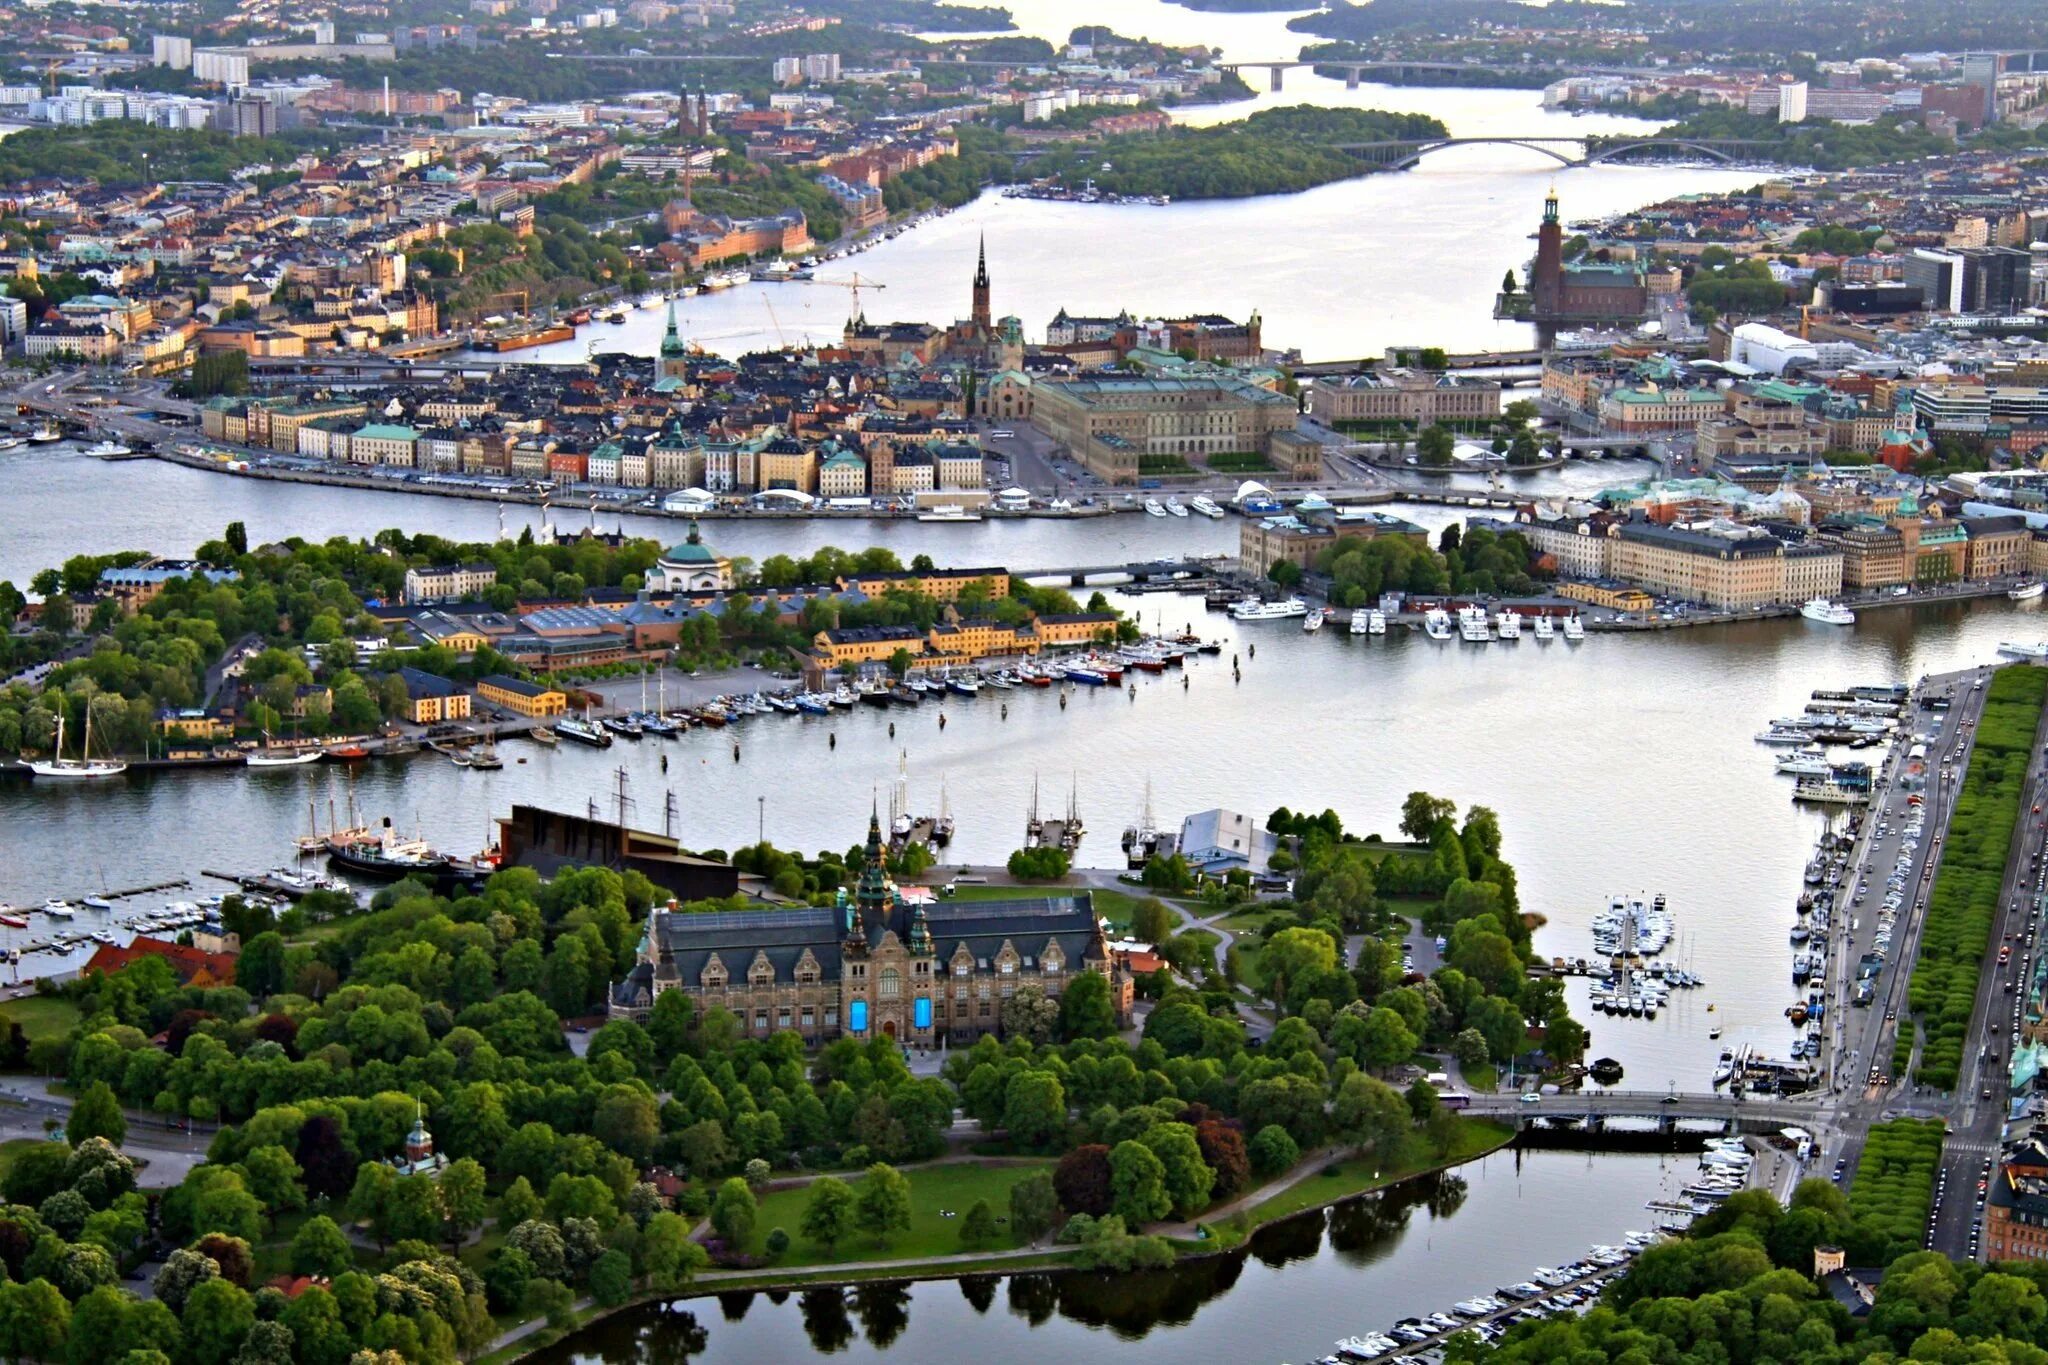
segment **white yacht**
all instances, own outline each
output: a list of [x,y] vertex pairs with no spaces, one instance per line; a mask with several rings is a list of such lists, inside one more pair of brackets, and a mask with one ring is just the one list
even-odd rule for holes
[[1221,506],[1208,497],[1198,495],[1192,499],[1189,505],[1193,512],[1212,519],[1220,519],[1225,515]]
[[1521,638],[1522,616],[1510,608],[1497,613],[1496,624],[1499,638],[1504,641],[1517,640]]
[[1569,642],[1577,642],[1583,640],[1585,633],[1582,619],[1578,615],[1574,614],[1565,618],[1562,628],[1563,638]]
[[1999,643],[1997,653],[2003,657],[2029,660],[2048,659],[2048,643],[2025,643],[2008,641]]
[[1165,508],[1169,515],[1176,517],[1184,518],[1189,515],[1188,508],[1176,498],[1170,497],[1164,503]]
[[1552,620],[1548,614],[1537,614],[1533,619],[1533,634],[1539,640],[1548,640],[1553,639],[1556,633]]
[[1448,640],[1452,638],[1453,632],[1449,615],[1440,608],[1430,608],[1424,618],[1424,631],[1429,638],[1439,640]]
[[1349,622],[1349,633],[1355,636],[1368,634],[1369,629],[1369,615],[1364,609],[1356,609],[1352,612]]
[[1825,777],[1830,769],[1830,764],[1824,756],[1803,752],[1796,754],[1783,756],[1778,759],[1775,769],[1782,775]]
[[1493,639],[1488,617],[1484,609],[1474,606],[1459,609],[1458,618],[1460,638],[1466,642],[1486,643]]
[[1164,517],[1168,515],[1165,507],[1158,499],[1147,497],[1143,503],[1143,509],[1148,515],[1156,517]]
[[1381,637],[1387,633],[1387,620],[1384,612],[1378,609],[1373,609],[1368,613],[1367,622],[1367,634]]
[[2044,591],[2048,591],[2048,584],[2040,580],[2035,580],[2014,588],[2008,592],[2009,599],[2015,601],[2033,600],[2043,596]]
[[1242,621],[1273,620],[1307,615],[1308,609],[1306,603],[1298,598],[1290,598],[1280,602],[1267,602],[1251,599],[1241,601],[1230,609],[1233,618]]
[[102,458],[116,458],[132,454],[132,448],[110,438],[102,438],[86,450],[86,454]]
[[1801,609],[1801,615],[1806,619],[1830,625],[1841,626],[1853,626],[1855,619],[1854,612],[1823,597],[1817,597],[1806,602]]
[[1320,631],[1325,622],[1325,611],[1321,609],[1308,610],[1303,619],[1303,629],[1305,633],[1314,633]]

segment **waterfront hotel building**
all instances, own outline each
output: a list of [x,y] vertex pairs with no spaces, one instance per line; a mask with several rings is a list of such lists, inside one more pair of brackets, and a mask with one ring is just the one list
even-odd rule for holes
[[896,887],[885,872],[879,817],[871,817],[864,864],[853,891],[841,890],[837,905],[688,914],[671,905],[650,911],[635,965],[610,993],[609,1014],[644,1022],[663,991],[683,990],[700,1012],[716,1005],[731,1011],[749,1038],[796,1029],[808,1045],[849,1037],[887,1037],[908,1045],[970,1042],[981,1034],[1001,1032],[1002,1006],[1020,987],[1037,984],[1053,1000],[1083,972],[1108,977],[1119,1025],[1128,1021],[1132,992],[1129,974],[1116,964],[1086,891],[1055,896],[967,902],[913,900]]

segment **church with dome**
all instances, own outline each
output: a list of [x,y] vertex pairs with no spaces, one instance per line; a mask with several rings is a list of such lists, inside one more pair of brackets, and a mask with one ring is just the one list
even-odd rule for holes
[[698,524],[694,518],[690,522],[685,540],[664,550],[646,576],[646,588],[656,592],[710,592],[729,591],[734,585],[731,562],[703,543]]
[[1128,1022],[1133,992],[1130,974],[1116,962],[1087,891],[971,902],[937,901],[927,887],[898,888],[887,873],[878,814],[872,816],[856,886],[839,891],[836,904],[684,914],[673,904],[650,911],[632,970],[611,988],[610,1016],[645,1021],[663,991],[683,990],[699,1012],[718,1005],[733,1013],[744,1037],[797,1030],[808,1045],[847,1037],[886,1037],[907,1045],[962,1044],[1002,1029],[1002,1005],[1023,986],[1036,985],[1053,1000],[1086,972],[1105,976],[1119,1027]]

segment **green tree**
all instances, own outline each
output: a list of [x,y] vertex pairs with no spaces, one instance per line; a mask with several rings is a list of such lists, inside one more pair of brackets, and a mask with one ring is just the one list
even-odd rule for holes
[[960,1237],[963,1244],[969,1247],[978,1247],[995,1240],[998,1232],[993,1210],[987,1199],[977,1199],[967,1212],[962,1222]]
[[125,1116],[111,1087],[103,1082],[96,1081],[86,1086],[73,1108],[66,1125],[65,1136],[73,1148],[92,1137],[102,1137],[118,1146],[125,1140],[127,1128]]
[[1400,1093],[1384,1083],[1363,1073],[1355,1072],[1343,1078],[1332,1106],[1331,1122],[1338,1137],[1370,1153],[1376,1161],[1392,1160],[1409,1127],[1410,1117],[1406,1102]]
[[680,1214],[665,1211],[653,1215],[642,1234],[640,1250],[645,1270],[652,1284],[658,1289],[671,1292],[685,1287],[694,1273],[708,1263],[708,1256],[703,1247],[691,1240],[689,1224]]
[[290,1247],[290,1268],[295,1275],[333,1278],[354,1266],[353,1254],[346,1237],[333,1219],[324,1214],[316,1214],[306,1220],[294,1235]]
[[591,1295],[599,1305],[610,1307],[623,1303],[632,1293],[631,1258],[624,1252],[614,1247],[600,1255],[590,1268],[588,1279]]
[[1174,1205],[1165,1185],[1166,1167],[1147,1146],[1135,1140],[1126,1140],[1117,1144],[1110,1153],[1112,1211],[1123,1218],[1127,1226],[1134,1228],[1166,1217]]
[[1003,1126],[1015,1142],[1029,1146],[1043,1146],[1051,1143],[1064,1132],[1067,1116],[1067,1102],[1064,1090],[1057,1076],[1046,1071],[1024,1071],[1014,1076],[1006,1087],[1003,1114]]
[[854,1222],[856,1227],[880,1245],[887,1246],[897,1233],[908,1230],[911,1218],[911,1192],[909,1179],[890,1165],[880,1162],[870,1165],[856,1188]]
[[1068,1039],[1101,1039],[1113,1036],[1116,1029],[1116,1017],[1108,980],[1100,973],[1085,970],[1067,985],[1061,996],[1061,1034]]
[[714,1201],[710,1215],[711,1225],[717,1236],[729,1246],[737,1250],[744,1250],[752,1237],[758,1215],[758,1205],[755,1195],[743,1179],[734,1176],[723,1182]]
[[1277,1125],[1269,1125],[1257,1130],[1248,1146],[1253,1168],[1261,1174],[1270,1177],[1290,1169],[1299,1159],[1299,1148],[1286,1129]]
[[1030,1243],[1045,1235],[1059,1218],[1059,1204],[1051,1173],[1040,1171],[1012,1185],[1009,1196],[1009,1217],[1011,1230],[1020,1243]]
[[58,1359],[63,1351],[71,1314],[70,1306],[56,1287],[46,1280],[37,1277],[25,1283],[11,1282],[0,1284],[0,1354],[12,1361]]
[[1145,1132],[1140,1140],[1159,1160],[1163,1169],[1163,1186],[1177,1217],[1190,1218],[1208,1205],[1216,1173],[1204,1162],[1194,1128],[1190,1124],[1174,1122],[1156,1124]]
[[456,1160],[442,1171],[436,1183],[440,1213],[445,1238],[452,1254],[470,1231],[483,1223],[487,1210],[486,1173],[483,1166],[471,1158],[465,1157]]
[[1455,803],[1447,799],[1433,797],[1426,792],[1416,791],[1408,794],[1403,803],[1400,831],[1412,841],[1425,842],[1429,840],[1439,822],[1451,819],[1455,813]]
[[1454,433],[1440,423],[1433,423],[1421,431],[1416,442],[1418,463],[1428,467],[1446,467],[1452,463],[1456,442]]
[[180,1317],[184,1329],[187,1358],[195,1365],[230,1365],[255,1322],[254,1303],[243,1289],[223,1279],[208,1279],[195,1286],[187,1299]]
[[854,1230],[854,1211],[855,1197],[852,1190],[844,1181],[828,1176],[812,1181],[799,1226],[800,1234],[830,1255],[835,1246]]

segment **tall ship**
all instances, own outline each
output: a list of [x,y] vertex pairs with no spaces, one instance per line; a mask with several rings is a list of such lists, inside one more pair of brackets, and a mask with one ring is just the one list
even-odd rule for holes
[[62,714],[57,717],[55,740],[51,757],[46,760],[24,760],[23,765],[36,777],[62,779],[102,779],[117,776],[126,771],[128,764],[114,759],[94,759],[91,755],[92,724],[90,707],[88,706],[83,739],[77,759],[68,759],[63,756],[65,724]]

